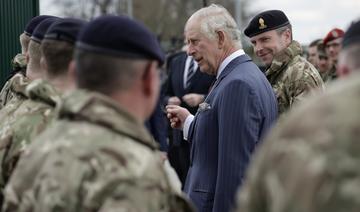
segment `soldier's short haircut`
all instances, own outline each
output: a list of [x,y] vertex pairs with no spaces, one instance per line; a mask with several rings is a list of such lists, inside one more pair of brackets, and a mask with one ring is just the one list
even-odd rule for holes
[[116,91],[123,91],[127,89],[133,84],[134,80],[140,72],[136,62],[137,60],[125,58],[121,58],[102,54],[95,53],[79,49],[75,49],[75,55],[77,80],[77,84],[79,88],[95,91],[108,95]]
[[220,30],[224,31],[231,39],[235,45],[240,48],[242,47],[241,42],[241,32],[238,27],[234,19],[227,10],[223,6],[212,4],[209,6],[201,9],[194,13],[192,17],[199,18],[201,24],[200,29],[202,33],[206,36],[211,39],[215,39],[217,36],[217,31]]
[[356,44],[353,44],[350,46],[346,48],[341,51],[340,56],[344,61],[342,62],[348,66],[350,70],[354,71],[356,70],[360,70],[360,59],[359,61],[360,55],[360,43]]
[[291,40],[293,40],[292,30],[292,26],[290,23],[286,25],[276,29],[276,31],[278,34],[279,35],[280,35],[287,30],[289,30],[291,34]]
[[32,69],[32,71],[40,71],[40,63],[41,55],[40,44],[32,40],[30,40],[28,47],[29,60],[28,67]]
[[24,33],[22,33],[19,38],[22,50],[22,53],[26,53],[28,50],[28,46],[30,41],[30,37],[28,36]]
[[47,73],[50,78],[60,76],[67,73],[69,63],[70,63],[73,57],[74,49],[74,44],[68,42],[55,40],[44,39],[42,42],[41,46],[41,50],[45,59],[47,66]]
[[309,47],[314,47],[320,45],[318,44],[322,44],[322,39],[316,39],[312,41],[309,45]]

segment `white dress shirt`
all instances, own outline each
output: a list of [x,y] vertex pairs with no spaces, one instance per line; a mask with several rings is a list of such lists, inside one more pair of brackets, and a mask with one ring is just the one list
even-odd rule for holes
[[[186,87],[186,85],[188,73],[189,69],[190,63],[193,58],[192,56],[187,56],[187,57],[184,69],[183,81],[183,85],[185,89]],[[193,69],[196,73],[196,71],[198,67],[198,63],[194,60],[194,69]]]

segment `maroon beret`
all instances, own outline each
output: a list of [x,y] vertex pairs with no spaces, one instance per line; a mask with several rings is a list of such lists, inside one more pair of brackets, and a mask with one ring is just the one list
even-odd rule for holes
[[329,42],[336,39],[341,38],[344,36],[344,31],[338,28],[335,28],[333,29],[329,32],[328,33],[324,39],[323,40],[323,44],[325,45]]

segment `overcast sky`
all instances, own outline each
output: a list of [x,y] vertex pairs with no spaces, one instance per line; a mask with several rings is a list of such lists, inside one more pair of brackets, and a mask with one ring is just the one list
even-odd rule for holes
[[318,38],[323,38],[332,28],[337,27],[346,30],[350,23],[354,20],[360,18],[360,0],[257,0],[252,4],[252,8],[258,10],[278,9],[283,10],[288,17],[293,26],[294,38],[302,43],[308,43]]
[[[360,17],[360,0],[254,0],[251,8],[252,10],[261,11],[271,9],[279,9],[285,12],[293,25],[294,39],[304,44],[307,44],[315,39],[325,37],[326,33],[335,27],[337,27],[346,30],[352,20],[359,19]],[[50,5],[48,0],[40,0],[40,14],[50,14],[57,15],[57,9]]]

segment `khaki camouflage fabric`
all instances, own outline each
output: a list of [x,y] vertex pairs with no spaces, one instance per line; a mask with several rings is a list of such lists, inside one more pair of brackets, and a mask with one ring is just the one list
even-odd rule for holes
[[[15,56],[15,57],[12,61],[12,65],[13,71],[17,72],[19,73],[15,75],[7,81],[3,87],[0,93],[0,109],[6,105],[15,95],[16,97],[16,91],[14,91],[11,87],[11,86],[14,82],[14,80],[18,82],[20,77],[22,82],[27,83],[28,80],[24,76],[26,68],[26,59],[25,55],[21,54],[19,54]],[[21,77],[17,76],[16,75],[21,75]]]
[[25,74],[26,69],[27,65],[26,57],[25,54],[17,54],[13,59],[11,62],[12,70],[17,72],[21,72],[21,73]]
[[[18,160],[22,153],[26,148],[30,141],[44,130],[55,115],[55,106],[59,104],[61,99],[59,94],[54,87],[40,79],[32,82],[26,87],[26,94],[29,99],[22,102],[12,115],[4,118],[7,126],[0,124],[0,159],[1,165],[0,171],[2,179],[2,183],[6,184]],[[0,185],[3,190],[4,186],[0,184]]]
[[275,92],[278,101],[278,105],[279,115],[285,112],[293,106],[296,102],[300,101],[311,91],[315,89],[324,89],[324,85],[322,80],[318,72],[313,65],[310,64],[307,60],[300,56],[302,52],[301,46],[298,42],[294,41],[287,48],[275,56],[273,61],[270,67],[266,71],[266,75]]
[[289,113],[273,131],[260,148],[250,166],[247,177],[238,197],[238,212],[360,212],[360,141],[360,74],[353,79],[341,80],[330,86],[325,95],[314,97]]
[[[10,104],[12,106],[9,106],[4,113],[10,113],[15,109],[16,109],[19,104],[26,99],[27,99],[25,91],[26,87],[30,82],[28,78],[23,75],[19,73],[15,74],[9,81],[8,80],[2,89],[1,93],[0,94],[0,106],[1,112],[5,106]],[[0,117],[1,119],[1,114]]]
[[337,80],[337,76],[336,69],[337,69],[335,65],[333,65],[329,71],[323,74],[321,74],[321,76],[325,84],[327,84],[335,80],[336,78]]
[[132,211],[136,212],[193,211],[186,199],[173,190],[166,175],[160,153],[147,130],[131,116],[110,99],[102,95],[83,91],[75,91],[69,96],[65,98],[59,113],[59,120],[55,122],[40,135],[27,149],[20,160],[5,190],[5,196],[4,211],[64,211],[71,212],[94,211]]

